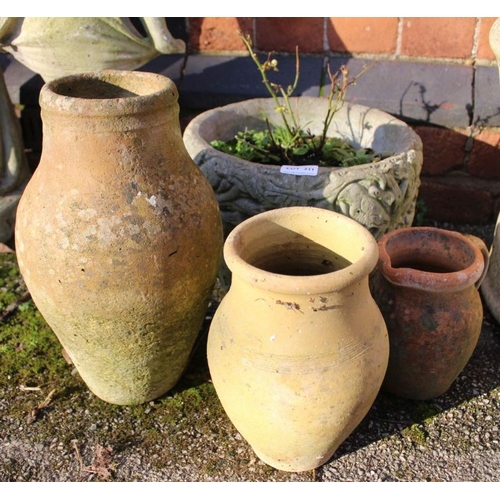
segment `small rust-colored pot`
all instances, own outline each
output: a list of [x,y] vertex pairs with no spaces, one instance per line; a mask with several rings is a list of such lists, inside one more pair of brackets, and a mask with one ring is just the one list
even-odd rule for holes
[[397,229],[379,239],[379,261],[377,269],[371,280],[371,291],[383,315],[389,332],[390,347],[389,366],[381,389],[400,397],[417,400],[426,400],[440,396],[448,390],[469,361],[477,344],[481,329],[483,311],[478,289],[484,273],[488,252],[483,242],[477,238],[456,232],[429,227]]

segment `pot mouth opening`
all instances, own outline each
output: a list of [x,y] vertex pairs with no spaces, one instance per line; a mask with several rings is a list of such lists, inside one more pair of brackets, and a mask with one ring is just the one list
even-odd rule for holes
[[419,283],[424,287],[440,286],[439,283],[442,279],[443,286],[451,288],[455,285],[473,283],[478,278],[481,270],[481,259],[478,259],[479,250],[460,233],[434,228],[406,228],[386,235],[380,241],[380,258],[383,272],[392,283],[405,285],[409,281],[415,284]]
[[[356,148],[370,148],[387,157],[399,157],[418,147],[420,139],[408,125],[384,111],[353,103],[345,103],[339,110],[329,130],[329,137],[343,138]],[[193,131],[204,142],[206,147],[223,157],[232,155],[215,149],[210,145],[213,140],[230,140],[238,132],[244,129],[267,130],[268,122],[282,124],[280,115],[276,110],[276,104],[272,98],[254,98],[204,111],[192,120],[186,129],[188,135]],[[323,122],[318,118],[324,115],[327,105],[326,100],[320,97],[298,96],[292,98],[302,120],[307,123],[313,135],[320,135],[323,131]],[[381,161],[351,166],[350,169],[357,169],[371,165],[380,165]],[[368,133],[364,123],[370,123],[370,133]],[[319,167],[324,169],[341,168],[346,167]],[[248,161],[238,158],[245,165]],[[256,163],[266,167],[270,165]],[[248,162],[253,165],[257,162]]]
[[40,93],[40,104],[43,112],[50,110],[60,113],[78,114],[79,116],[96,115],[113,115],[117,113],[127,113],[144,112],[148,110],[162,110],[177,103],[178,97],[177,88],[172,80],[162,75],[138,71],[114,70],[104,70],[100,71],[71,75],[54,80],[45,84]]
[[472,265],[475,259],[475,251],[468,242],[450,232],[425,230],[401,232],[393,235],[386,241],[386,250],[390,258],[392,267],[396,269],[401,268],[411,268],[419,271],[439,273],[451,273],[461,271]]
[[115,71],[109,70],[100,72],[87,73],[65,77],[53,81],[48,84],[49,89],[56,94],[66,97],[85,99],[114,99],[146,96],[161,91],[165,89],[165,81],[160,80],[153,78],[148,78],[147,74],[139,72],[127,71]]
[[404,255],[400,260],[392,258],[392,269],[409,269],[421,272],[428,272],[438,274],[447,274],[461,271],[463,268],[448,262],[442,263],[436,263],[432,258],[405,258]]
[[333,250],[310,239],[302,235],[297,233],[291,242],[277,245],[272,245],[260,252],[244,259],[248,264],[260,270],[267,272],[284,276],[319,276],[342,270],[353,264],[352,262]]
[[369,231],[351,219],[328,210],[311,207],[279,208],[256,216],[240,224],[227,238],[224,250],[225,260],[230,270],[244,280],[256,286],[296,293],[313,293],[319,290],[339,290],[359,281],[373,270],[376,264],[378,253],[377,243]]

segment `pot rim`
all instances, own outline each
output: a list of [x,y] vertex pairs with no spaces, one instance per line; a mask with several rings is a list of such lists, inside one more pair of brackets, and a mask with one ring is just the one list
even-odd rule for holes
[[[314,207],[284,207],[263,212],[247,219],[234,228],[228,236],[224,245],[224,258],[228,267],[237,278],[255,287],[289,295],[304,294],[312,294],[336,292],[358,283],[368,276],[375,267],[378,259],[378,248],[376,240],[369,231],[360,224],[349,217],[330,210]],[[357,257],[351,264],[341,269],[327,273],[301,276],[281,274],[262,269],[248,262],[241,254],[240,247],[249,240],[248,234],[252,231],[257,231],[263,222],[271,222],[282,226],[286,230],[290,229],[290,222],[297,217],[310,222],[311,229],[313,220],[320,220],[326,223],[330,223],[331,233],[333,242],[339,235],[347,238],[357,246],[353,252]],[[297,230],[298,234],[306,234]]]
[[[443,292],[453,292],[462,290],[479,282],[483,274],[485,263],[483,255],[480,248],[464,235],[458,232],[439,228],[422,226],[397,229],[389,232],[381,237],[378,242],[379,250],[379,268],[384,277],[392,284],[398,286],[415,288],[428,291]],[[446,238],[447,242],[451,240],[467,248],[471,252],[470,265],[456,271],[442,272],[435,272],[427,270],[420,270],[407,266],[393,266],[393,258],[388,247],[399,239],[403,241],[406,237],[408,241],[425,236]]]
[[[167,107],[178,102],[178,89],[172,80],[164,75],[148,72],[110,69],[100,71],[80,73],[62,77],[45,83],[40,92],[39,103],[43,112],[52,111],[82,116],[104,116],[130,114],[161,109],[158,100],[162,100]],[[109,84],[108,92],[110,96],[92,97],[90,91],[93,86],[101,85],[101,90],[107,84]],[[132,95],[121,95],[118,91],[113,95],[113,86]],[[79,85],[83,92],[78,95],[74,87]]]

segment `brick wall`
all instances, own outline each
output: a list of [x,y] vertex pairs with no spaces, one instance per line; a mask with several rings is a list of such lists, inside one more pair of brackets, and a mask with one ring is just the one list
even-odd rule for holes
[[[345,63],[354,75],[367,63],[375,63],[349,91],[348,100],[382,109],[402,119],[414,127],[424,142],[424,162],[420,195],[433,219],[455,222],[483,223],[495,221],[500,205],[500,87],[497,66],[488,42],[489,29],[496,18],[401,18],[391,17],[369,18],[251,18],[167,18],[171,33],[187,42],[187,54],[160,56],[141,69],[162,73],[172,78],[179,87],[183,124],[195,113],[212,107],[253,97],[267,96],[254,65],[247,56],[236,30],[251,34],[258,52],[276,51],[280,69],[279,77],[290,83],[295,67],[294,52],[297,45],[301,55],[301,74],[297,95],[319,95],[321,72],[327,59],[333,70]],[[23,104],[27,113],[42,82],[15,63],[4,64],[6,81],[13,101]]]
[[[495,59],[488,42],[489,31],[495,18],[268,18],[215,18],[189,18],[185,20],[190,57],[185,68],[183,87],[187,104],[198,109],[265,94],[253,67],[238,62],[245,54],[243,45],[236,32],[241,30],[252,35],[255,48],[263,53],[274,50],[288,77],[292,75],[294,46],[299,45],[303,81],[298,93],[313,95],[319,90],[317,76],[324,58],[328,58],[333,68],[345,62],[354,71],[366,62],[376,62],[350,92],[349,100],[381,108],[411,123],[424,142],[424,163],[420,195],[433,219],[472,223],[493,221],[500,208],[500,88]],[[203,79],[208,94],[197,99],[194,95]]]

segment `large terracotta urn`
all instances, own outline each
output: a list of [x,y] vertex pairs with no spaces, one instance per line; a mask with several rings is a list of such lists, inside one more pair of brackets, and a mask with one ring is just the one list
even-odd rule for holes
[[20,201],[16,225],[16,248],[20,269],[34,302],[55,333],[88,387],[102,400],[117,404],[136,404],[157,398],[172,388],[181,376],[202,323],[222,257],[222,235],[220,215],[213,191],[184,148],[178,120],[178,92],[172,80],[158,74],[113,70],[57,78],[43,87],[40,98],[43,127],[43,144],[41,160]]
[[399,397],[417,400],[428,400],[442,395],[447,391],[468,363],[477,344],[482,325],[483,311],[478,289],[485,272],[488,253],[486,246],[480,239],[455,232],[431,227],[416,227],[397,230],[389,233],[379,240],[380,257],[377,271],[372,278],[371,287],[373,295],[381,310],[388,328],[390,343],[390,358],[383,389]]
[[387,332],[382,316],[369,291],[368,276],[377,263],[378,251],[376,241],[366,228],[346,216],[314,207],[291,207],[268,211],[250,218],[238,225],[227,238],[223,255],[232,274],[231,286],[214,315],[209,332],[207,352],[211,377],[220,400],[232,423],[262,460],[275,468],[287,471],[303,471],[313,469],[327,462],[339,446],[365,417],[376,397],[386,371],[389,351]]

